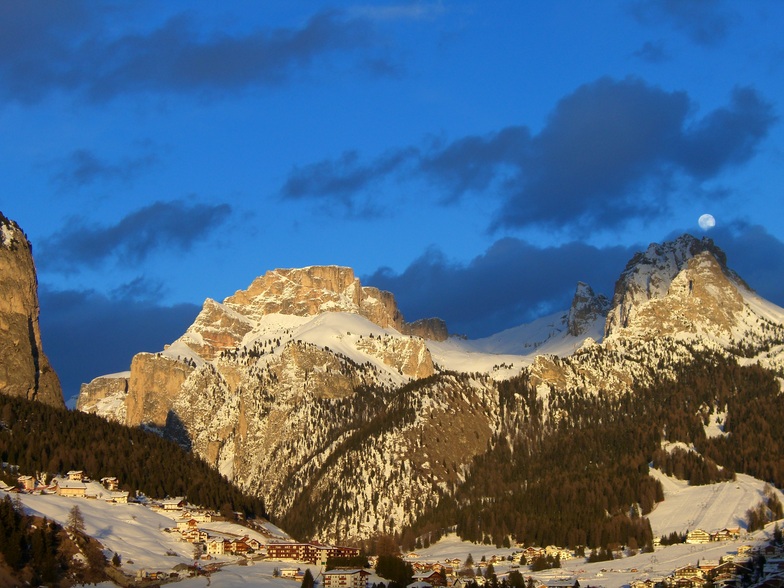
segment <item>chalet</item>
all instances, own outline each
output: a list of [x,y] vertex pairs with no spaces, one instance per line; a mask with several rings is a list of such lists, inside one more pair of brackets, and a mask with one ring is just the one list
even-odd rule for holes
[[181,531],[181,535],[182,539],[191,543],[205,543],[208,541],[209,537],[208,533],[197,528],[193,528],[191,529],[186,529]]
[[719,564],[718,560],[706,559],[698,561],[698,566],[700,570],[702,570],[703,574],[704,574],[717,567]]
[[196,520],[192,518],[187,519],[183,518],[176,521],[176,528],[180,531],[197,528],[198,524]]
[[753,549],[754,548],[750,545],[742,545],[737,548],[737,554],[740,555],[746,555],[750,553]]
[[262,546],[261,542],[254,538],[250,538],[247,534],[243,537],[243,541],[254,551],[259,551]]
[[244,555],[252,551],[251,547],[242,539],[238,539],[230,542],[230,553],[234,555]]
[[711,569],[708,575],[709,577],[715,584],[720,581],[730,580],[751,574],[751,570],[748,568],[734,561],[732,562],[724,562]]
[[432,570],[431,571],[415,574],[412,579],[416,582],[423,582],[428,584],[432,587],[445,587],[447,584],[445,576],[440,571]]
[[103,495],[103,499],[107,502],[119,504],[127,504],[128,502],[129,492],[112,491],[105,495]]
[[66,476],[68,480],[74,481],[81,482],[85,481],[85,476],[83,471],[79,470],[72,470],[67,472]]
[[367,588],[367,579],[370,573],[362,569],[346,570],[339,570],[337,569],[323,572],[323,588]]
[[673,575],[676,578],[701,578],[703,574],[701,569],[693,565],[688,565],[680,567],[674,570]]
[[294,579],[299,571],[299,568],[281,568],[280,571],[280,577],[286,579]]
[[115,491],[119,490],[119,482],[118,478],[114,477],[105,477],[100,480],[102,485],[108,490]]
[[705,531],[701,529],[696,529],[691,531],[687,534],[686,543],[689,544],[702,544],[707,543],[711,541],[711,535]]
[[184,518],[189,519],[193,519],[200,523],[208,523],[212,521],[212,514],[207,511],[195,511],[193,512],[188,512],[184,513]]
[[27,475],[19,476],[17,480],[19,487],[27,492],[32,492],[36,487],[36,477]]
[[72,497],[85,497],[86,495],[87,486],[83,482],[79,481],[78,482],[71,479],[56,478],[54,482],[55,482],[57,488],[56,493],[61,496]]
[[185,497],[175,497],[173,498],[166,498],[160,501],[160,506],[166,511],[181,510],[185,503]]
[[225,553],[224,544],[224,540],[220,539],[213,539],[215,540],[208,541],[206,546],[208,555],[222,555]]

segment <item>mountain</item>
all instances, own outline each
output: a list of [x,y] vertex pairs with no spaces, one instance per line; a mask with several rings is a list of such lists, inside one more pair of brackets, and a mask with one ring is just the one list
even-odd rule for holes
[[[737,429],[754,419],[737,399],[753,393],[726,385],[724,381],[747,382],[765,403],[773,402],[771,370],[784,370],[784,310],[758,297],[726,264],[724,253],[711,241],[686,235],[633,256],[618,281],[611,301],[579,283],[570,309],[477,341],[448,336],[445,325],[436,319],[414,324],[405,323],[392,294],[363,286],[350,269],[331,266],[271,271],[220,303],[208,299],[193,324],[181,337],[159,353],[134,356],[129,372],[99,378],[83,386],[77,407],[126,424],[154,429],[195,452],[241,487],[262,496],[270,513],[292,534],[331,541],[362,540],[375,535],[456,523],[467,533],[477,532],[466,517],[476,515],[495,533],[505,524],[513,537],[531,539],[552,521],[539,520],[530,509],[553,488],[532,495],[538,483],[564,468],[591,461],[616,483],[568,526],[586,528],[567,540],[596,544],[604,537],[650,539],[650,531],[634,521],[601,531],[607,511],[628,518],[630,504],[640,503],[646,513],[657,501],[655,484],[646,472],[663,430],[670,441],[694,442],[729,461],[733,453],[718,441],[707,443],[698,419],[712,417],[729,405],[727,420]],[[780,470],[739,436],[730,436],[733,449],[775,478]],[[488,505],[503,504],[529,524],[498,521]],[[573,475],[586,497],[596,479]],[[550,538],[566,541],[566,519],[561,534]],[[579,454],[591,446],[604,453]],[[762,375],[745,365],[767,369]]]
[[38,283],[32,253],[32,247],[23,231],[17,224],[0,213],[0,328],[0,393],[37,400],[55,406],[65,407],[59,380],[43,350],[39,325]]

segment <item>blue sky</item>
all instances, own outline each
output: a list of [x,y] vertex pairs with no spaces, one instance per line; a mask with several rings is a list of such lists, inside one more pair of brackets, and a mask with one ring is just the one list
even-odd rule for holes
[[[727,252],[729,265],[765,297],[784,306],[784,133],[781,122],[784,93],[784,4],[778,1],[726,2],[705,0],[353,2],[6,1],[0,1],[0,211],[18,222],[32,240],[39,278],[44,347],[63,382],[66,399],[77,393],[80,382],[127,368],[135,351],[156,351],[185,331],[206,297],[221,300],[272,268],[327,264],[352,266],[365,283],[393,291],[407,319],[442,316],[452,332],[481,337],[567,307],[578,280],[609,296],[617,277],[634,251],[684,233],[711,237]],[[717,225],[705,232],[696,221],[704,212],[714,215]]]

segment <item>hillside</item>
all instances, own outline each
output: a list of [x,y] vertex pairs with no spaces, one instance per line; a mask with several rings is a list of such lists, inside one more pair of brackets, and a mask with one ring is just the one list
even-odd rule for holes
[[[617,282],[612,302],[579,283],[570,309],[481,340],[442,337],[446,329],[419,326],[419,337],[401,315],[391,294],[362,286],[349,269],[330,266],[271,271],[222,302],[207,300],[201,314],[183,336],[157,354],[137,354],[128,373],[101,378],[83,387],[78,407],[111,419],[156,430],[197,454],[243,489],[260,492],[273,515],[295,536],[334,541],[365,541],[378,534],[400,533],[405,545],[424,530],[455,525],[465,537],[501,543],[506,534],[511,540],[596,545],[633,536],[642,544],[653,537],[645,522],[627,520],[632,504],[648,514],[663,494],[646,470],[662,440],[697,444],[702,456],[689,466],[690,476],[710,482],[717,465],[782,483],[781,453],[763,451],[762,447],[776,447],[778,425],[755,426],[755,413],[774,414],[784,353],[784,310],[759,298],[727,265],[724,254],[709,240],[684,235],[672,242],[652,245],[632,258]],[[550,502],[582,503],[582,511],[553,525],[544,487],[562,489]],[[699,421],[724,413],[729,436],[707,439]],[[595,468],[563,482],[570,469],[591,461]],[[593,500],[596,474],[608,481],[602,499]],[[501,522],[492,512],[500,507],[516,515]],[[596,526],[605,511],[616,518]],[[468,524],[481,516],[483,530]]]

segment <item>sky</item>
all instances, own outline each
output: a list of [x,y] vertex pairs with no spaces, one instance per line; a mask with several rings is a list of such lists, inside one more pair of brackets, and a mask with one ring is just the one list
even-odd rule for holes
[[[441,316],[451,332],[478,338],[568,308],[578,280],[611,297],[615,281],[634,252],[686,233],[713,239],[727,254],[728,264],[764,297],[784,307],[784,129],[780,120],[784,109],[784,2],[723,2],[718,0],[534,1],[508,0],[213,2],[0,0],[0,212],[19,223],[33,244],[38,276],[44,349],[62,381],[66,400],[94,376],[126,370],[134,353],[159,350],[184,332],[208,297],[221,301],[270,269],[326,264],[352,267],[363,283],[394,292],[406,320]],[[715,226],[697,224],[702,214],[712,214]]]

